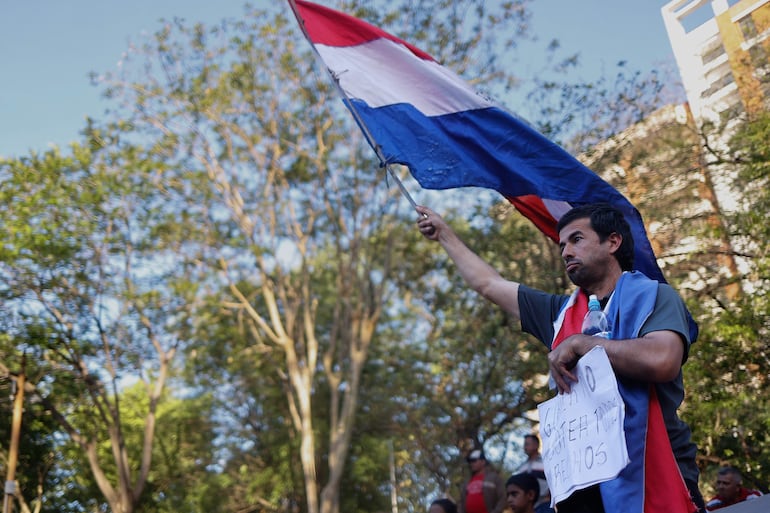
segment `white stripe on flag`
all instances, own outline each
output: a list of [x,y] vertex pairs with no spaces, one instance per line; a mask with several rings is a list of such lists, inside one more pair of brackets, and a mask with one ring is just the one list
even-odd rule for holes
[[362,100],[373,108],[402,103],[411,104],[426,116],[434,116],[494,106],[491,102],[481,96],[456,74],[436,62],[420,59],[404,46],[386,39],[377,39],[364,44],[348,47],[336,47],[319,44],[315,45],[325,63],[338,79],[348,97]]
[[564,214],[572,208],[572,205],[564,201],[553,200],[545,198],[541,198],[541,200],[547,209],[551,216],[558,221]]

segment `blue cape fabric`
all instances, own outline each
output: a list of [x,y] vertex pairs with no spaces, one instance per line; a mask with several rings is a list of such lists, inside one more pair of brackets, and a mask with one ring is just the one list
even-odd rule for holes
[[[649,404],[649,383],[618,377],[618,387],[625,404],[625,418],[624,429],[630,462],[616,479],[602,483],[600,488],[606,512],[644,513],[645,449]],[[635,271],[624,273],[616,285],[615,292],[608,307],[608,317],[611,324],[611,338],[621,340],[636,338],[645,322],[653,312],[657,296],[658,282],[647,278],[644,274]]]

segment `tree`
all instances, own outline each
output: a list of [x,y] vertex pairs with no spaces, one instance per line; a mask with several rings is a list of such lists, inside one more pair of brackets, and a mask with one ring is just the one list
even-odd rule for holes
[[[142,118],[131,120],[139,130],[161,128],[156,135],[146,131],[141,137],[157,137],[165,161],[180,163],[163,174],[164,182],[175,188],[176,176],[184,189],[195,172],[210,180],[208,187],[190,188],[187,206],[212,239],[194,241],[207,245],[206,263],[220,272],[229,297],[223,297],[219,304],[239,314],[254,345],[282,355],[275,370],[281,378],[293,427],[300,439],[299,448],[308,511],[318,511],[319,497],[325,511],[335,511],[338,506],[339,483],[352,432],[352,421],[357,405],[361,369],[384,306],[390,269],[391,236],[376,238],[391,219],[371,193],[379,184],[360,172],[356,154],[350,162],[341,161],[332,153],[341,137],[324,98],[332,91],[328,84],[304,89],[299,81],[308,74],[310,59],[298,60],[286,18],[278,14],[269,25],[266,13],[253,13],[256,20],[231,27],[239,32],[215,61],[200,26],[190,30],[175,26],[189,43],[172,43],[172,26],[158,35],[156,50],[162,61],[188,66],[180,74],[168,67],[155,85],[124,84],[140,94],[133,97]],[[327,483],[319,493],[317,463],[319,452],[313,414],[313,393],[318,369],[323,369],[330,396],[330,418]],[[315,276],[329,274],[322,283],[333,287],[335,295],[316,290]],[[230,62],[225,49],[240,58]],[[218,198],[207,192],[218,191]]]
[[[534,338],[523,333],[517,323],[496,306],[469,289],[447,256],[425,241],[415,243],[425,248],[425,273],[409,287],[409,297],[428,313],[428,336],[421,345],[405,343],[394,353],[382,357],[383,363],[373,371],[372,380],[383,380],[383,373],[397,365],[396,360],[407,366],[405,375],[390,389],[391,396],[380,401],[409,406],[392,415],[396,449],[414,457],[404,459],[401,467],[402,483],[399,494],[413,511],[424,508],[426,498],[442,493],[458,498],[460,487],[466,476],[464,457],[474,447],[484,446],[491,461],[503,471],[512,471],[516,457],[508,452],[511,439],[531,431],[537,422],[531,411],[549,395],[544,376],[547,370],[546,348]],[[460,236],[505,276],[547,290],[562,292],[568,287],[558,254],[558,248],[507,203],[500,203],[490,209],[482,208],[471,213],[466,207],[446,214]]]
[[664,106],[683,101],[684,94],[673,71],[663,68],[644,72],[632,69],[625,61],[618,62],[611,73],[588,81],[573,77],[580,69],[580,54],[563,54],[558,40],[552,40],[548,47],[543,68],[534,75],[533,84],[527,92],[522,112],[540,132],[575,155],[594,152],[597,147],[605,147],[608,140],[616,140],[628,128],[643,122]]
[[[405,248],[392,191],[383,191],[382,180],[372,173],[371,158],[365,158],[351,145],[361,140],[346,114],[341,117],[335,93],[326,76],[314,81],[311,56],[284,14],[254,10],[245,20],[208,29],[201,26],[186,28],[179,22],[168,23],[144,49],[143,75],[138,80],[128,75],[107,78],[109,97],[122,98],[130,109],[115,116],[126,123],[115,127],[123,141],[149,141],[147,159],[166,163],[160,175],[164,186],[185,195],[184,212],[206,231],[199,240],[187,239],[201,247],[201,260],[219,273],[214,295],[226,290],[219,303],[238,319],[252,346],[249,357],[267,355],[283,387],[293,430],[298,436],[307,511],[337,512],[340,504],[340,487],[359,406],[361,376],[373,341],[378,338],[386,309],[398,309],[394,278],[403,274]],[[482,1],[389,6],[386,25],[398,26],[404,20],[429,35],[433,26],[442,28],[436,47],[446,40],[455,41],[456,54],[469,65],[471,50],[491,40],[489,32],[458,32],[451,19],[478,20],[479,27],[513,22],[523,15],[517,4],[506,4],[498,17],[492,17]],[[328,440],[319,440],[314,408],[321,390],[327,393]],[[322,455],[327,464],[323,472],[317,467]],[[215,274],[200,279],[214,285]]]
[[733,192],[739,200],[738,208],[726,215],[725,222],[735,246],[735,255],[740,261],[738,278],[744,293],[731,297],[711,293],[702,304],[701,325],[705,343],[696,345],[696,354],[701,365],[692,369],[689,376],[695,384],[694,394],[703,400],[688,405],[688,414],[692,416],[707,476],[713,481],[716,468],[729,463],[740,469],[751,486],[767,491],[770,439],[768,409],[770,362],[768,351],[770,288],[767,243],[769,233],[766,218],[770,200],[768,189],[770,153],[770,114],[764,112],[743,121],[732,134],[724,151],[713,161],[734,174]]
[[[33,415],[31,405],[23,406],[21,429],[24,434],[18,441],[19,447],[17,456],[18,460],[16,476],[17,490],[15,498],[22,513],[49,511],[66,511],[65,504],[57,500],[57,495],[53,492],[61,482],[54,466],[56,458],[56,446],[53,435],[56,430],[55,424],[50,417]],[[16,380],[0,379],[0,416],[4,420],[0,425],[0,467],[3,475],[7,477],[9,450],[9,444],[11,437],[11,421],[13,417],[13,405],[20,391],[16,383],[21,372],[34,374],[34,370],[27,365],[23,358],[17,358],[5,354],[5,348],[12,347],[4,341],[0,345],[0,361],[7,363],[13,369]]]
[[[2,327],[6,345],[0,365],[0,377],[15,378],[8,359],[23,352],[35,363],[36,371],[24,389],[31,402],[38,402],[82,452],[103,498],[115,513],[130,513],[138,508],[150,474],[158,408],[171,371],[172,360],[181,342],[182,329],[173,334],[167,328],[186,324],[194,291],[179,270],[185,268],[178,255],[184,255],[172,237],[164,236],[163,197],[153,196],[155,187],[136,161],[125,168],[134,171],[130,176],[111,164],[112,154],[74,145],[66,158],[57,150],[1,163],[3,182],[0,203],[7,205],[0,216],[7,235],[0,251],[1,292],[5,305]],[[142,417],[141,443],[131,455],[126,444],[121,385],[130,378],[144,383],[150,401]],[[110,446],[109,454],[99,453],[103,442]]]
[[[216,469],[219,455],[212,441],[216,436],[212,398],[210,392],[195,396],[175,390],[177,397],[172,396],[167,389],[157,409],[157,425],[153,448],[153,463],[141,503],[152,505],[153,511],[170,513],[179,511],[198,512],[222,511],[222,497],[229,493],[227,484]],[[140,383],[122,390],[121,397],[124,407],[123,415],[126,444],[130,449],[137,450],[142,447],[144,435],[143,418],[150,405],[146,387]]]

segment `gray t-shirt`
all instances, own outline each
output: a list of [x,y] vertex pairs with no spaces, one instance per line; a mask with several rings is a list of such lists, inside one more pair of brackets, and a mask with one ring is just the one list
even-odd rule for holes
[[[677,410],[684,397],[682,373],[680,369],[678,376],[670,382],[656,384],[656,391],[673,451],[685,479],[697,482],[699,473],[695,460],[697,448],[692,442],[689,426],[678,417]],[[549,294],[520,284],[518,297],[522,330],[535,336],[550,350],[554,335],[554,322],[569,296]],[[683,363],[687,360],[690,345],[689,328],[685,305],[679,296],[669,285],[660,283],[658,287],[658,292],[653,312],[641,328],[639,337],[654,331],[669,330],[678,333],[684,345]]]

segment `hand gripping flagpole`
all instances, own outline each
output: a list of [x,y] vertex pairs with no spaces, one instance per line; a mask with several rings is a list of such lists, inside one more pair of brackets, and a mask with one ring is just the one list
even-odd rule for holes
[[341,96],[343,101],[348,108],[370,145],[374,150],[380,162],[380,167],[384,167],[391,177],[393,178],[404,197],[408,200],[412,207],[416,209],[417,204],[389,163],[382,153],[380,145],[376,143],[370,131],[351,101],[351,99],[340,85],[338,77],[325,63],[316,48],[305,26],[304,20],[300,15],[294,0],[287,0],[303,34],[310,44],[312,49],[318,60],[328,72],[337,90]]

